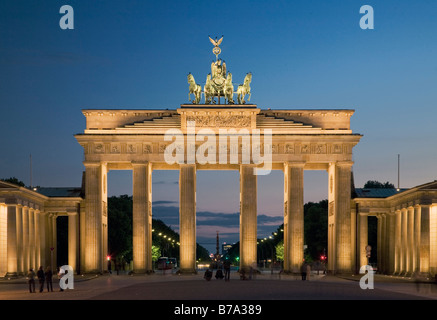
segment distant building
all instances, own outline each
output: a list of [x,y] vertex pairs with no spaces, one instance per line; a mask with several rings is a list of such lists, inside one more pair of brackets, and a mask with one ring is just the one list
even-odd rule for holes
[[227,253],[230,248],[232,248],[232,244],[227,244],[225,241],[222,245],[222,255],[228,254]]

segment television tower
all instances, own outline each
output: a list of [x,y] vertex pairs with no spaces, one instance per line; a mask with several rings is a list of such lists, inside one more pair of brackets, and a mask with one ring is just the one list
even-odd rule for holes
[[220,260],[219,245],[219,231],[217,231],[216,242],[216,260],[218,261]]

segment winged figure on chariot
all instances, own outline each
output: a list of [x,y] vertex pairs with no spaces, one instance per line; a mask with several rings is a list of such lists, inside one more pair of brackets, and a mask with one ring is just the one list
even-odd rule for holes
[[244,99],[247,94],[250,101],[250,84],[252,76],[251,73],[247,73],[243,84],[238,86],[237,92],[234,92],[234,86],[232,80],[232,74],[226,70],[226,64],[223,60],[218,58],[218,56],[221,52],[219,46],[224,38],[216,39],[215,40],[209,37],[210,41],[214,45],[213,52],[216,56],[216,61],[211,62],[211,73],[207,74],[206,82],[202,91],[201,86],[196,83],[192,74],[188,74],[189,92],[189,100],[192,93],[195,98],[191,102],[194,104],[199,104],[201,97],[201,93],[204,93],[205,104],[214,104],[218,102],[214,99],[216,96],[219,104],[220,104],[220,97],[224,97],[228,104],[234,104],[234,94],[237,94],[238,105],[246,103]]

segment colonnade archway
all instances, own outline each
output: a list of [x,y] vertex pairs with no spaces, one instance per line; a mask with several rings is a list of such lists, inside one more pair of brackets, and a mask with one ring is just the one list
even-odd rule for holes
[[[133,264],[134,272],[145,273],[153,271],[151,250],[152,242],[152,185],[153,167],[161,171],[164,165],[145,162],[141,163],[132,163],[133,207]],[[331,178],[328,194],[330,198],[328,238],[328,270],[337,270],[340,261],[342,267],[352,270],[353,247],[344,247],[350,261],[344,261],[344,257],[332,255],[338,248],[337,240],[353,242],[350,226],[353,222],[350,213],[350,174],[351,162],[347,163],[333,163],[325,166]],[[304,172],[306,163],[287,163],[283,165],[284,189],[284,246],[285,250],[284,271],[298,273],[304,257],[304,227],[303,223],[304,185]],[[121,164],[104,163],[99,165],[86,163],[86,210],[96,208],[102,210],[100,230],[85,222],[85,232],[82,240],[89,246],[94,243],[99,245],[93,247],[95,255],[99,254],[100,258],[91,259],[85,254],[83,269],[89,272],[102,272],[105,266],[104,262],[108,252],[107,245],[107,173],[113,166],[120,170]],[[180,249],[180,267],[182,272],[195,272],[196,250],[196,233],[197,173],[203,169],[193,165],[179,165],[179,199],[180,213],[179,217]],[[240,194],[240,268],[246,268],[257,262],[257,176],[253,174],[253,165],[240,165],[233,168],[239,172]],[[342,234],[336,229],[335,210],[343,207],[348,214],[342,217],[347,223],[346,234]],[[334,185],[334,175],[347,186],[349,192],[337,191],[343,189],[340,184]],[[91,234],[95,237],[94,242],[86,241],[85,237]],[[87,196],[93,192],[98,193],[91,196]],[[278,165],[274,170],[280,170]],[[94,265],[86,263],[92,261]],[[343,238],[338,237],[339,233]]]
[[[350,118],[352,110],[261,110],[254,105],[202,106],[182,105],[178,110],[83,110],[87,120],[85,132],[75,136],[84,149],[85,157],[85,231],[81,234],[83,271],[88,272],[102,272],[107,248],[107,175],[109,170],[132,170],[133,200],[133,263],[135,272],[142,273],[152,271],[151,247],[152,199],[152,171],[157,170],[179,170],[180,268],[181,272],[194,272],[196,257],[196,207],[197,173],[201,170],[236,170],[239,174],[240,240],[240,268],[247,268],[257,261],[257,169],[281,170],[283,174],[284,248],[284,272],[299,272],[303,257],[304,236],[303,219],[304,191],[304,170],[325,170],[328,174],[329,221],[328,234],[328,270],[334,272],[349,272],[354,269],[354,221],[351,212],[351,188],[352,150],[362,136],[350,131]],[[207,162],[204,156],[205,150],[209,150]],[[263,156],[260,163],[256,153]]]

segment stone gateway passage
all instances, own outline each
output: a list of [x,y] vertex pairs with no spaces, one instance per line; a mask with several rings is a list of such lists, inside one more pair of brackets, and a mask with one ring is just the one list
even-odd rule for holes
[[182,272],[195,272],[196,250],[196,171],[201,170],[238,170],[240,174],[240,268],[248,268],[257,261],[257,174],[267,174],[271,170],[284,170],[284,272],[299,272],[304,250],[303,206],[304,202],[303,185],[303,170],[326,170],[329,174],[329,197],[328,270],[334,272],[352,272],[355,268],[355,250],[351,211],[351,176],[353,147],[360,141],[361,135],[352,133],[349,122],[354,110],[262,110],[255,105],[243,104],[207,105],[185,104],[174,110],[84,110],[86,125],[85,133],[74,135],[84,149],[85,181],[85,201],[81,238],[81,269],[85,272],[103,272],[107,250],[107,175],[109,170],[133,170],[133,246],[134,272],[143,273],[152,271],[151,239],[152,203],[152,170],[179,170],[180,210],[180,267]]

